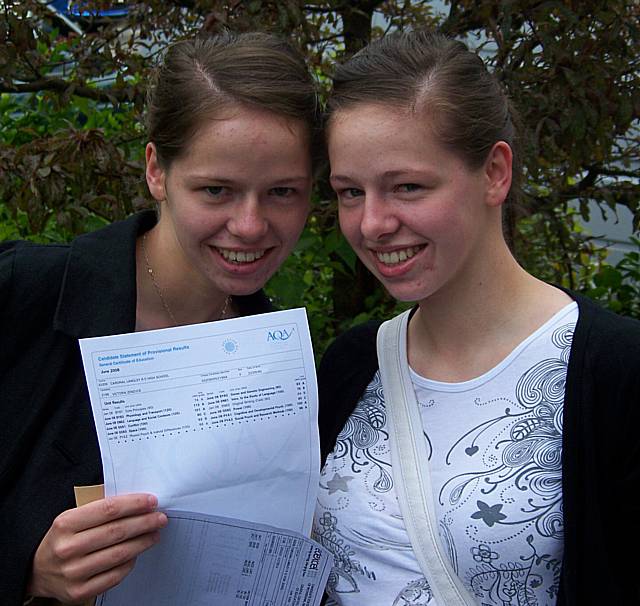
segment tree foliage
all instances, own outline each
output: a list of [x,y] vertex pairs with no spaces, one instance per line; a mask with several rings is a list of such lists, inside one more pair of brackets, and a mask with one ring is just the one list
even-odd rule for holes
[[[21,237],[43,240],[67,239],[150,203],[143,180],[144,98],[150,71],[166,44],[204,29],[267,30],[287,36],[303,51],[326,92],[334,63],[349,56],[373,39],[397,28],[432,27],[464,40],[479,52],[499,77],[520,111],[524,128],[525,185],[521,202],[508,213],[508,228],[515,251],[527,269],[545,279],[581,290],[628,314],[640,315],[638,253],[633,251],[616,267],[606,264],[605,256],[581,230],[579,217],[588,218],[590,201],[614,210],[621,205],[632,210],[635,230],[640,229],[640,94],[639,79],[640,5],[633,0],[527,1],[452,0],[445,4],[406,0],[312,1],[226,0],[151,0],[129,5],[128,17],[110,21],[92,15],[92,10],[113,4],[96,1],[75,2],[89,15],[81,21],[81,35],[55,20],[44,0],[3,0],[0,21],[0,238]],[[395,305],[357,261],[339,233],[331,194],[325,179],[318,182],[314,212],[299,247],[269,288],[283,306],[306,304],[320,350],[335,332],[358,320],[393,310]]]

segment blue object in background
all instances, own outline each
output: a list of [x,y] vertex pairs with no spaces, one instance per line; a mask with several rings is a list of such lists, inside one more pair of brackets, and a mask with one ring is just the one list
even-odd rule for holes
[[123,3],[115,3],[119,5],[108,9],[83,9],[83,2],[75,2],[72,0],[53,0],[47,3],[50,7],[54,9],[59,13],[69,18],[96,17],[100,17],[115,18],[124,17],[128,14],[129,6]]

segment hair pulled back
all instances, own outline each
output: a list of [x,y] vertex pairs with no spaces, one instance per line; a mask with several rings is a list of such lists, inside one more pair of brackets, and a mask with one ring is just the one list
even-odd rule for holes
[[146,123],[149,140],[155,144],[157,157],[165,168],[185,152],[194,134],[203,121],[218,118],[225,110],[241,105],[266,110],[283,117],[302,121],[307,126],[312,152],[316,155],[318,143],[319,108],[316,85],[302,57],[285,41],[273,35],[258,32],[238,34],[227,31],[218,34],[202,34],[192,39],[179,41],[169,47],[160,66],[156,69],[153,81],[148,93]]
[[334,77],[333,90],[328,103],[329,120],[338,111],[365,103],[405,108],[422,116],[438,140],[459,156],[472,169],[481,168],[496,141],[506,141],[514,152],[513,180],[508,200],[513,200],[519,192],[521,167],[516,112],[494,75],[489,72],[481,59],[463,44],[436,32],[418,30],[407,32],[396,32],[371,43],[338,68]]

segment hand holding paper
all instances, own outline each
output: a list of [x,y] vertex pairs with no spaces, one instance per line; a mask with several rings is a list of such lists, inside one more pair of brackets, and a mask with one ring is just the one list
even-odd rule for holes
[[159,540],[158,530],[167,524],[166,514],[154,510],[158,500],[151,495],[131,494],[99,500],[62,513],[55,520],[35,553],[28,591],[31,595],[54,597],[64,602],[76,603],[106,590],[121,582],[133,567],[135,558]]

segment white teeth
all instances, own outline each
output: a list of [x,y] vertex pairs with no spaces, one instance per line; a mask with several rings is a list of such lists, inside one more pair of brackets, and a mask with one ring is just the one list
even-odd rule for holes
[[218,248],[217,249],[226,260],[237,263],[250,263],[264,256],[266,250],[246,251],[236,251]]
[[384,252],[377,252],[375,253],[379,261],[385,264],[390,264],[388,265],[396,264],[414,256],[423,246],[415,246],[409,248],[391,252],[390,253]]

